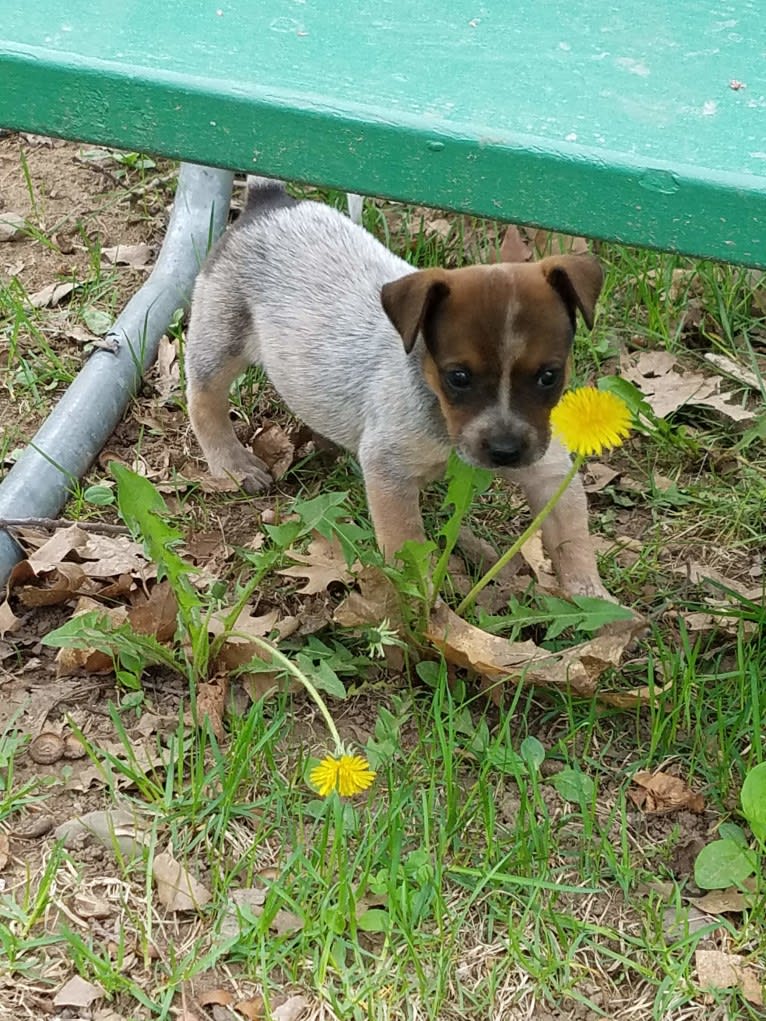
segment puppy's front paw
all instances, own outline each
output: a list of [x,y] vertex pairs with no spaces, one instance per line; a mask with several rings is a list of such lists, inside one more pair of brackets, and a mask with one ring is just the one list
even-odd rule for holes
[[253,495],[269,487],[274,480],[265,462],[255,454],[241,446],[236,450],[227,452],[225,456],[219,456],[210,467],[214,475],[221,478],[234,478],[248,494]]

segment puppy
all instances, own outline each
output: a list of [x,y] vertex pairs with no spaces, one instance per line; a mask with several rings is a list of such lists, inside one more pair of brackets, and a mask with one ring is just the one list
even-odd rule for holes
[[[353,452],[361,466],[377,541],[386,558],[392,558],[405,541],[424,539],[418,491],[442,473],[452,447],[469,464],[493,469],[521,485],[534,514],[546,503],[571,465],[569,455],[550,435],[549,414],[564,390],[578,310],[590,329],[603,277],[598,261],[589,255],[559,255],[531,264],[499,264],[448,270],[438,268],[415,271],[348,218],[324,204],[291,199],[280,182],[251,177],[245,211],[212,250],[195,284],[186,347],[187,399],[192,426],[213,476],[235,478],[251,493],[266,487],[271,481],[267,466],[237,440],[229,416],[229,389],[235,377],[252,364],[261,364],[288,407],[316,432]],[[581,482],[576,478],[543,525],[543,538],[565,592],[606,596],[588,534],[586,502]]]

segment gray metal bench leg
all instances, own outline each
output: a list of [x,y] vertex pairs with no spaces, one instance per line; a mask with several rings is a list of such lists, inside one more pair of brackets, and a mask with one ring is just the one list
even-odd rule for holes
[[[114,353],[101,349],[92,355],[0,486],[0,519],[56,516],[66,501],[73,483],[84,475],[123,416],[129,402],[139,387],[144,372],[156,359],[159,341],[177,309],[187,306],[196,274],[209,248],[227,224],[233,174],[193,164],[182,164],[173,209],[165,239],[152,274],[121,313],[106,338],[114,342]],[[23,552],[7,531],[0,530],[0,585],[4,585],[14,564],[21,558]]]

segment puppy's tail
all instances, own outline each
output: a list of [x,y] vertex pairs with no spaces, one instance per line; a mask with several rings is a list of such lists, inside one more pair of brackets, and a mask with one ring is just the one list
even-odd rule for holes
[[244,213],[250,216],[272,211],[278,208],[295,204],[296,200],[288,195],[283,181],[254,175],[247,175],[247,192]]

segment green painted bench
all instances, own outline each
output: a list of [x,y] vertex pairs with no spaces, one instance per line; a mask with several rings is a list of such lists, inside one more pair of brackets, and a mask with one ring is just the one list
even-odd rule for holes
[[0,125],[181,158],[187,161],[272,175],[734,262],[766,266],[766,12],[760,0],[682,0],[645,6],[601,0],[254,0],[5,0],[0,9]]

